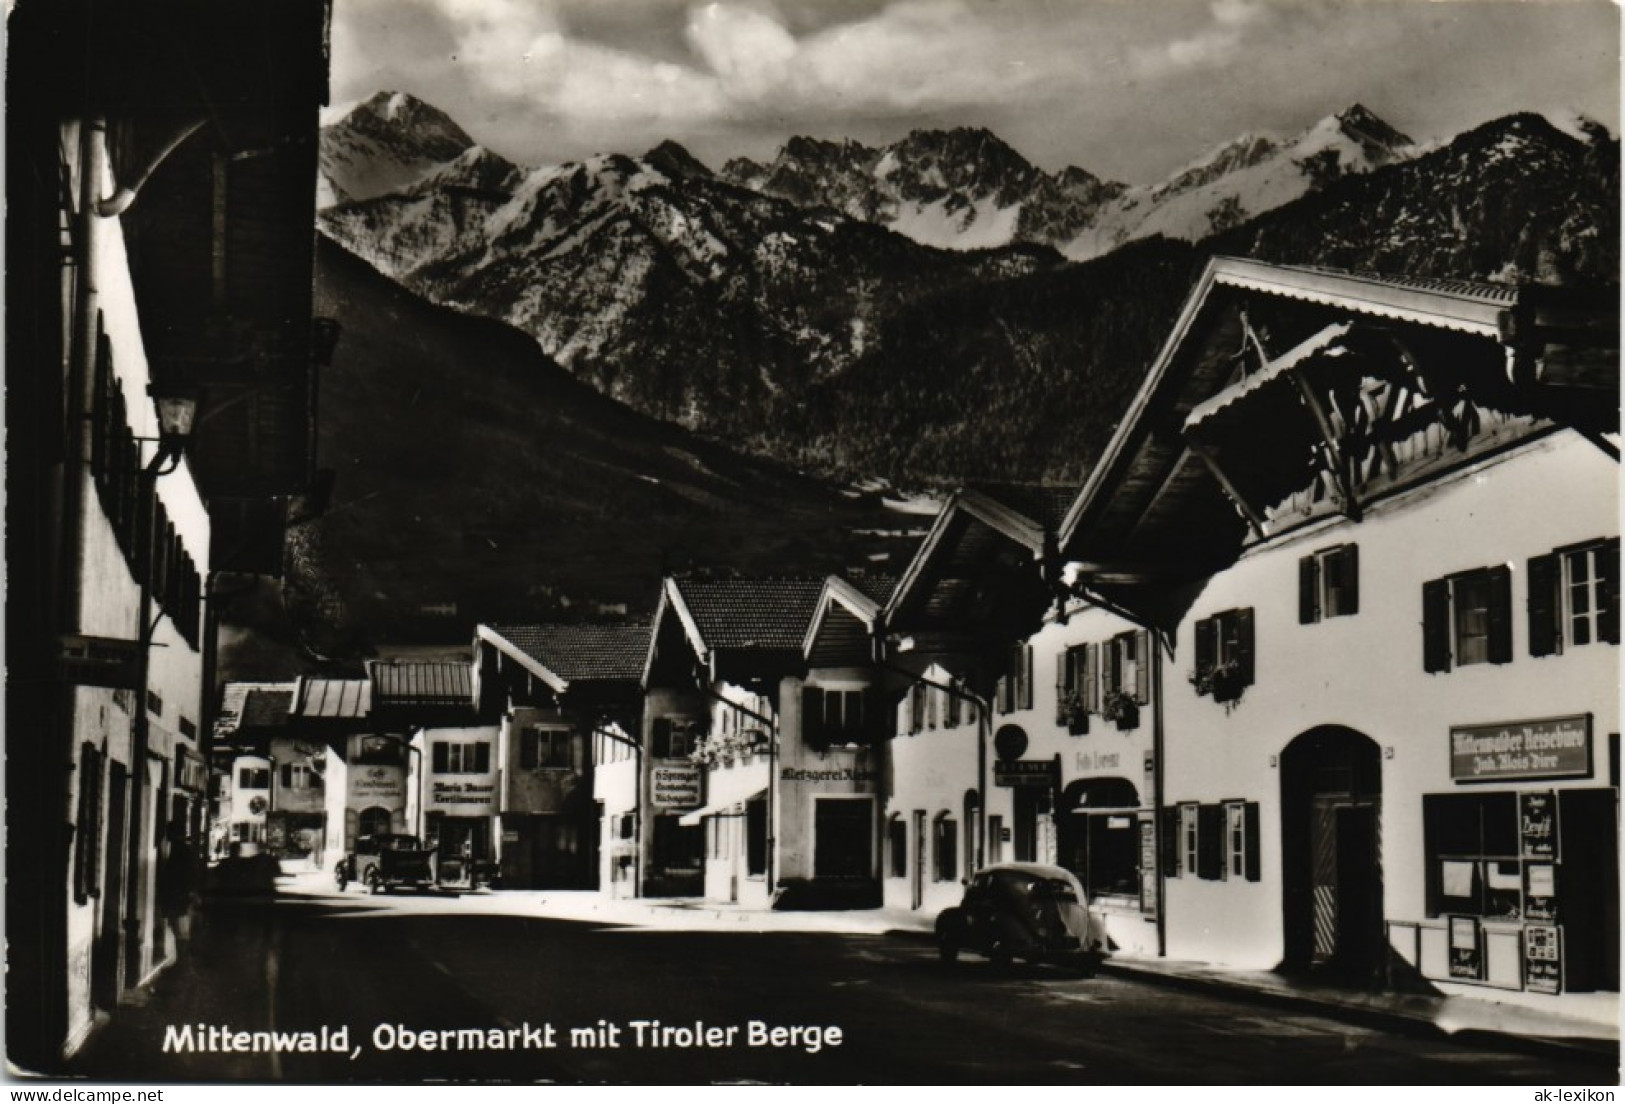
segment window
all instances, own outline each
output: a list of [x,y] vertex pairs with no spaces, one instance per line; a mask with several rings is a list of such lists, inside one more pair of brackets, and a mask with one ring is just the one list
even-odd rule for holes
[[1450,671],[1452,667],[1487,663],[1502,664],[1512,661],[1511,608],[1511,571],[1505,565],[1462,573],[1423,584],[1424,670],[1434,673]]
[[533,727],[524,730],[522,734],[520,767],[524,769],[572,769],[572,733],[566,729],[552,729]]
[[1195,628],[1195,669],[1193,681],[1199,695],[1212,695],[1216,701],[1234,701],[1255,679],[1253,609],[1246,608],[1221,612],[1197,622]]
[[1197,872],[1199,868],[1199,806],[1194,804],[1179,805],[1179,869]]
[[907,831],[905,822],[899,816],[894,816],[887,821],[887,842],[889,862],[888,875],[894,878],[902,878],[907,876]]
[[1007,652],[1004,671],[996,686],[995,701],[997,712],[1005,714],[1032,708],[1032,647],[1028,645],[1016,645]]
[[1529,560],[1529,653],[1536,657],[1563,653],[1564,649],[1598,642],[1619,643],[1619,541],[1614,539],[1561,550]]
[[813,747],[826,747],[832,744],[868,744],[866,691],[862,689],[845,689],[805,687],[803,691],[803,737]]
[[1142,630],[1121,633],[1101,646],[1101,676],[1104,694],[1117,693],[1128,697],[1138,704],[1147,704],[1149,700],[1149,669],[1150,661],[1149,632]]
[[75,901],[81,904],[100,895],[102,832],[103,757],[95,744],[82,743],[79,767],[80,772],[75,836],[74,893]]
[[989,818],[988,839],[987,843],[988,851],[988,862],[993,863],[999,863],[1004,861],[1003,847],[1005,830],[1003,817],[995,815]]
[[309,790],[322,788],[322,779],[307,762],[281,764],[281,785],[285,790]]
[[949,693],[945,695],[946,699],[944,707],[944,727],[949,728],[958,727],[962,721],[963,704],[961,699],[956,693]]
[[458,743],[437,741],[432,744],[432,769],[437,773],[487,773],[490,769],[490,746],[485,743]]
[[264,790],[270,788],[270,768],[243,767],[238,769],[237,784],[239,789],[253,789]]
[[1089,716],[1099,710],[1097,647],[1093,645],[1081,645],[1068,648],[1057,657],[1057,726],[1066,727],[1072,735],[1083,735],[1089,732]]
[[1254,881],[1260,880],[1259,807],[1256,802],[1233,801],[1224,803],[1225,829],[1225,866],[1227,877]]
[[907,731],[911,734],[918,734],[924,730],[925,714],[925,707],[927,688],[923,682],[915,682],[910,686],[908,701],[908,712],[909,722]]
[[939,814],[933,823],[934,877],[937,882],[957,881],[959,874],[957,825],[951,816],[945,813]]
[[1307,624],[1335,617],[1352,615],[1358,612],[1358,547],[1352,543],[1318,551],[1299,560],[1299,622]]
[[676,759],[686,758],[695,750],[703,734],[703,726],[689,719],[661,717],[652,722],[652,754],[653,758]]

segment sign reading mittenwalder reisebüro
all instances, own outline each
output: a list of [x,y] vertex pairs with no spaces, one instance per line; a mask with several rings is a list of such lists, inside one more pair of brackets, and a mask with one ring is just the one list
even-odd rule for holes
[[1450,731],[1451,777],[1456,781],[1471,782],[1534,778],[1585,777],[1591,773],[1591,718],[1589,714],[1545,719],[1453,726]]

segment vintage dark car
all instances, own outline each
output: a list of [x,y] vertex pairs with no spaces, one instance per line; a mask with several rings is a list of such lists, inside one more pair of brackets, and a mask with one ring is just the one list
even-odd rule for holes
[[342,891],[352,882],[362,885],[371,893],[389,892],[398,887],[408,887],[423,890],[433,888],[437,881],[434,851],[421,846],[416,836],[401,834],[381,834],[357,838],[354,851],[337,862],[334,873],[337,888]]
[[961,905],[943,911],[935,924],[939,953],[943,961],[954,962],[962,951],[974,951],[1002,965],[1018,958],[1026,962],[1062,964],[1091,975],[1107,954],[1107,940],[1100,921],[1089,913],[1086,896],[1074,874],[1064,868],[1034,863],[1010,863],[987,867],[970,877]]

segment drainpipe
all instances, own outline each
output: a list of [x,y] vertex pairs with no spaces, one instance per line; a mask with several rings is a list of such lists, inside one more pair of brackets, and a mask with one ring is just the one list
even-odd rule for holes
[[76,301],[67,379],[67,469],[64,474],[63,548],[67,562],[63,591],[63,630],[73,632],[83,627],[85,556],[84,540],[88,527],[88,497],[83,486],[91,455],[91,418],[95,400],[95,361],[97,354],[98,291],[95,274],[99,220],[95,212],[101,181],[101,164],[105,149],[105,120],[87,118],[80,123],[79,143],[80,171],[77,223],[78,265],[75,293]]
[[[1164,724],[1163,689],[1165,681],[1162,640],[1162,634],[1153,627],[1151,638],[1155,647],[1156,659],[1150,670],[1153,714],[1153,794],[1153,838],[1156,844],[1155,867],[1156,871],[1157,907],[1155,921],[1158,957],[1166,957],[1166,919],[1167,909],[1165,864],[1162,860],[1168,846],[1162,835],[1167,828],[1164,813]],[[1172,659],[1172,645],[1167,648],[1168,660]]]

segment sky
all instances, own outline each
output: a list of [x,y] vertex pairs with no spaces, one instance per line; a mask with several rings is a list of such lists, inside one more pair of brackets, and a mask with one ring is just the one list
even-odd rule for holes
[[445,110],[480,143],[523,165],[546,165],[607,152],[637,154],[674,139],[714,168],[736,155],[766,160],[794,134],[883,145],[922,127],[986,126],[1037,166],[1054,172],[1070,164],[1123,183],[1151,183],[1244,132],[1291,135],[1358,101],[1417,141],[1441,140],[1516,110],[1589,115],[1619,133],[1620,8],[1611,0],[675,0],[334,0],[332,98],[336,110],[381,90],[408,92]]

